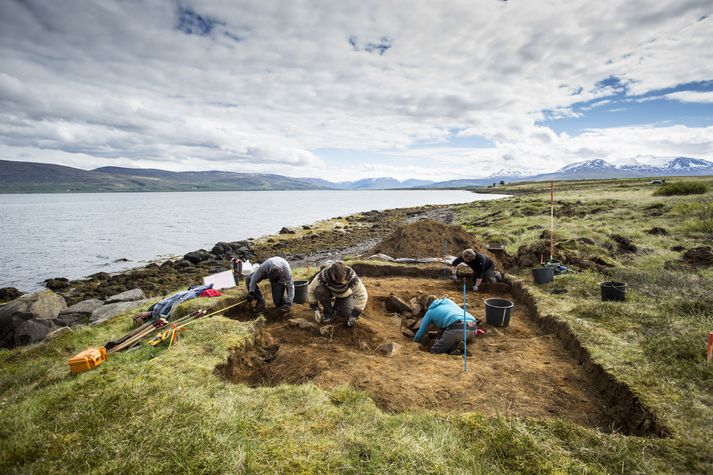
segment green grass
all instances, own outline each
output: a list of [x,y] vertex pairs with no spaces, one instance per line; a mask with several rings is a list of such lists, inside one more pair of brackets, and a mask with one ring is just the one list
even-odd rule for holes
[[675,182],[663,185],[654,192],[654,196],[674,196],[698,194],[705,194],[708,190],[706,183],[696,182]]
[[[214,369],[252,334],[252,323],[234,321],[218,316],[190,326],[174,348],[143,349],[115,355],[97,369],[75,376],[68,375],[67,358],[128,331],[131,316],[121,316],[97,327],[85,327],[48,343],[0,352],[0,473],[444,473],[584,473],[713,473],[713,445],[710,440],[713,423],[713,365],[705,365],[705,337],[713,328],[713,270],[671,266],[680,256],[671,246],[693,247],[706,243],[704,234],[689,227],[701,200],[696,196],[653,197],[645,180],[614,180],[605,182],[557,183],[556,242],[560,250],[583,255],[600,254],[615,265],[604,273],[589,271],[558,276],[552,284],[530,288],[541,311],[566,323],[595,360],[615,378],[626,384],[672,433],[668,438],[640,437],[603,433],[562,420],[485,416],[476,412],[451,415],[425,410],[392,414],[381,411],[366,393],[345,386],[326,391],[309,384],[259,388],[225,382]],[[526,229],[534,225],[549,228],[549,189],[547,183],[503,186],[497,190],[514,193],[513,198],[454,207],[465,226],[483,240],[502,240],[510,253],[538,239],[543,229]],[[598,284],[603,280],[623,280],[629,284],[627,302],[600,302]],[[637,254],[622,254],[609,247],[613,233],[627,236],[639,247]],[[221,301],[198,299],[187,302],[181,313],[207,305],[219,309]],[[655,226],[667,229],[668,235],[651,235],[645,231]],[[528,268],[513,272],[529,281]],[[568,289],[566,294],[550,294],[555,286]],[[580,238],[591,239],[595,244],[582,244]],[[240,298],[240,291],[226,298]]]

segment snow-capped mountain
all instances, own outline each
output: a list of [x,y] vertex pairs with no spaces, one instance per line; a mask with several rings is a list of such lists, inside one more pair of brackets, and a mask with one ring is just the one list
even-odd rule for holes
[[668,171],[696,171],[713,170],[713,163],[706,160],[686,157],[677,157],[669,162],[661,168]]
[[586,170],[606,170],[611,169],[616,167],[601,159],[596,159],[579,162],[574,163],[564,166],[555,173],[579,173]]
[[528,174],[520,170],[508,168],[503,168],[492,174],[487,177],[489,179],[498,179],[517,178],[524,177],[528,175]]

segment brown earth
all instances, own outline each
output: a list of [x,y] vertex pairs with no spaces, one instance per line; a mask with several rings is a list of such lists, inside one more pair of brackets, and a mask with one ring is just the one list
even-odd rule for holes
[[459,225],[449,225],[433,220],[421,220],[399,227],[383,240],[369,251],[372,254],[382,253],[395,258],[422,258],[443,256],[445,252],[451,255],[459,255],[462,250],[470,248],[486,254],[493,257],[475,238]]
[[[432,355],[401,334],[401,319],[396,315],[386,313],[384,303],[392,292],[407,301],[419,291],[440,295],[447,293],[457,302],[462,300],[462,290],[446,280],[409,277],[363,277],[370,295],[365,314],[354,330],[341,323],[319,329],[291,327],[285,319],[272,315],[253,343],[234,352],[217,370],[224,378],[256,387],[310,382],[326,389],[345,384],[368,393],[381,408],[390,412],[423,408],[448,412],[476,411],[491,415],[509,415],[548,418],[565,418],[580,424],[608,431],[612,429],[612,412],[581,366],[566,352],[555,336],[540,329],[531,318],[525,306],[516,304],[509,328],[497,328],[483,324],[488,333],[469,346],[468,372],[464,373],[462,356]],[[512,298],[501,286],[493,286],[491,293],[468,294],[470,312],[484,321],[484,299],[493,296]],[[395,342],[402,346],[394,356],[387,357],[377,348],[387,342]],[[307,306],[296,305],[289,318],[311,319],[311,313]],[[232,316],[242,319],[247,316],[243,311]]]

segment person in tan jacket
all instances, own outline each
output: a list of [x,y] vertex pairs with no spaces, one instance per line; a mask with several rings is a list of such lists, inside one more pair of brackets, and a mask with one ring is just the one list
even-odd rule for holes
[[[330,322],[340,316],[347,318],[347,323],[350,327],[356,324],[366,305],[368,298],[366,289],[354,270],[347,266],[342,261],[337,261],[328,265],[313,279],[308,288],[308,301],[314,313],[315,320],[322,323]],[[323,307],[324,315],[320,315],[319,304]]]

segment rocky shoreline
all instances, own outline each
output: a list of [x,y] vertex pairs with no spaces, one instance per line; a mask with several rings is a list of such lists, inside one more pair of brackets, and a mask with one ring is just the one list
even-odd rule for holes
[[[62,277],[52,278],[45,281],[46,288],[63,297],[69,306],[90,299],[104,300],[116,294],[138,288],[142,289],[148,298],[159,297],[191,285],[201,284],[204,276],[229,269],[229,260],[234,257],[259,261],[275,255],[284,257],[296,266],[315,266],[328,258],[360,255],[400,225],[418,219],[428,218],[450,223],[455,215],[450,209],[453,205],[427,205],[418,207],[393,209],[381,211],[374,210],[341,217],[336,217],[308,225],[282,229],[278,234],[232,242],[217,242],[211,250],[201,249],[187,253],[181,258],[167,260],[161,263],[156,262],[115,274],[100,272],[81,279],[71,280]],[[0,289],[0,303],[16,299],[23,294],[13,287]]]

